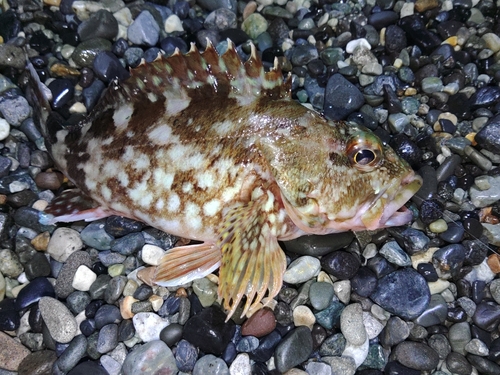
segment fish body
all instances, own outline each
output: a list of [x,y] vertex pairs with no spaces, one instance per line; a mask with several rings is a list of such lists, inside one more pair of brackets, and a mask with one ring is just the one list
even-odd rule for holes
[[202,54],[193,47],[185,56],[178,52],[132,70],[130,78],[122,82],[113,82],[92,112],[77,126],[65,127],[50,108],[39,82],[35,82],[36,113],[50,153],[59,169],[79,188],[85,200],[69,193],[52,202],[47,211],[53,221],[93,220],[115,214],[135,219],[172,234],[203,242],[169,250],[160,262],[155,276],[156,284],[168,286],[178,285],[206,275],[219,267],[219,295],[231,316],[245,295],[244,314],[270,301],[279,291],[286,266],[285,256],[277,243],[308,234],[323,234],[353,230],[364,230],[406,224],[412,217],[408,210],[398,211],[421,185],[421,180],[401,158],[369,131],[354,124],[330,121],[291,99],[289,82],[277,68],[266,73],[253,47],[250,59],[243,63],[230,41],[227,51],[220,56],[210,44]]

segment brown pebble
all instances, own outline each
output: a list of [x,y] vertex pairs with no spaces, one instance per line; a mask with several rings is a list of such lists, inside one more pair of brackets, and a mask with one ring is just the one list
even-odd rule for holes
[[258,338],[262,337],[268,334],[274,330],[276,326],[276,321],[275,316],[272,310],[268,308],[264,308],[254,313],[242,326],[242,330],[241,332],[244,337],[249,335],[254,336]]
[[120,302],[120,312],[123,319],[131,319],[135,315],[132,311],[132,306],[135,302],[139,301],[131,296],[125,296]]
[[0,368],[5,370],[12,371],[18,371],[19,366],[23,359],[30,354],[30,350],[29,350],[19,342],[0,331]]
[[175,294],[176,297],[183,297],[187,298],[188,296],[188,294],[185,288],[181,288],[177,289],[177,290]]
[[57,358],[55,352],[51,350],[42,350],[31,353],[27,356],[24,359],[19,366],[18,375],[48,375],[52,374],[53,365]]
[[438,0],[417,0],[414,7],[415,11],[419,13],[425,12],[427,10],[435,8],[439,5]]
[[488,257],[487,262],[488,266],[489,266],[493,273],[497,274],[500,273],[500,255],[496,254],[493,254]]
[[43,189],[55,190],[59,189],[62,183],[64,178],[62,174],[58,172],[40,172],[35,178],[35,182],[37,186]]
[[7,200],[7,196],[2,194],[0,194],[0,204],[6,204]]
[[31,243],[36,250],[39,251],[46,251],[50,240],[50,233],[46,231],[46,232],[41,233],[31,240]]
[[142,281],[146,284],[150,286],[154,286],[154,276],[156,271],[156,267],[147,267],[138,271],[137,274],[138,279]]
[[80,76],[80,72],[76,69],[64,64],[60,63],[54,63],[50,68],[50,70],[53,76],[65,78],[78,77]]

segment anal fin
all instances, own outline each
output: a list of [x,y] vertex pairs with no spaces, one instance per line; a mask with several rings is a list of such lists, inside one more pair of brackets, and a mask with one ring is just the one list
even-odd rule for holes
[[83,220],[88,221],[96,220],[107,217],[114,214],[113,212],[107,211],[102,208],[93,200],[85,195],[78,189],[71,189],[63,191],[59,196],[54,198],[40,215],[40,222],[43,224],[53,224],[57,222],[71,222]]
[[156,284],[163,286],[175,286],[184,284],[196,279],[201,278],[214,271],[220,266],[221,256],[220,249],[214,244],[204,243],[199,244],[176,247],[169,250],[162,258],[156,270],[154,279]]
[[224,301],[224,307],[228,312],[228,318],[233,314],[244,296],[246,296],[246,301],[243,309],[242,316],[259,308],[260,304],[268,291],[267,305],[279,292],[286,267],[285,256],[276,239],[286,231],[285,218],[281,201],[269,190],[263,190],[261,195],[244,205],[231,209],[226,216],[222,225],[221,236],[219,245],[222,250],[222,262],[219,274],[219,295]]

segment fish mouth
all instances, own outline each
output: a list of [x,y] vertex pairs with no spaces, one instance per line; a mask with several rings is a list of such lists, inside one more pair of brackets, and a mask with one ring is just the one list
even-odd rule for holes
[[422,178],[411,171],[401,180],[395,182],[379,193],[375,199],[371,202],[370,206],[365,212],[361,214],[360,219],[366,229],[371,230],[388,227],[405,225],[412,220],[413,215],[411,211],[407,209],[404,205],[422,186]]

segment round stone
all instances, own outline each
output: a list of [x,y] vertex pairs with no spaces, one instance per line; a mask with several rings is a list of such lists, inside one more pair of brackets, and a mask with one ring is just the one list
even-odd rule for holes
[[47,251],[51,257],[58,261],[63,263],[67,261],[68,257],[73,253],[82,249],[83,245],[80,235],[77,231],[70,228],[59,228],[54,231],[51,237],[47,247]]
[[149,374],[157,374],[161,373],[170,374],[175,374],[178,370],[173,353],[169,347],[162,341],[158,340],[154,340],[138,347],[128,354],[123,364],[122,369],[124,375]]

